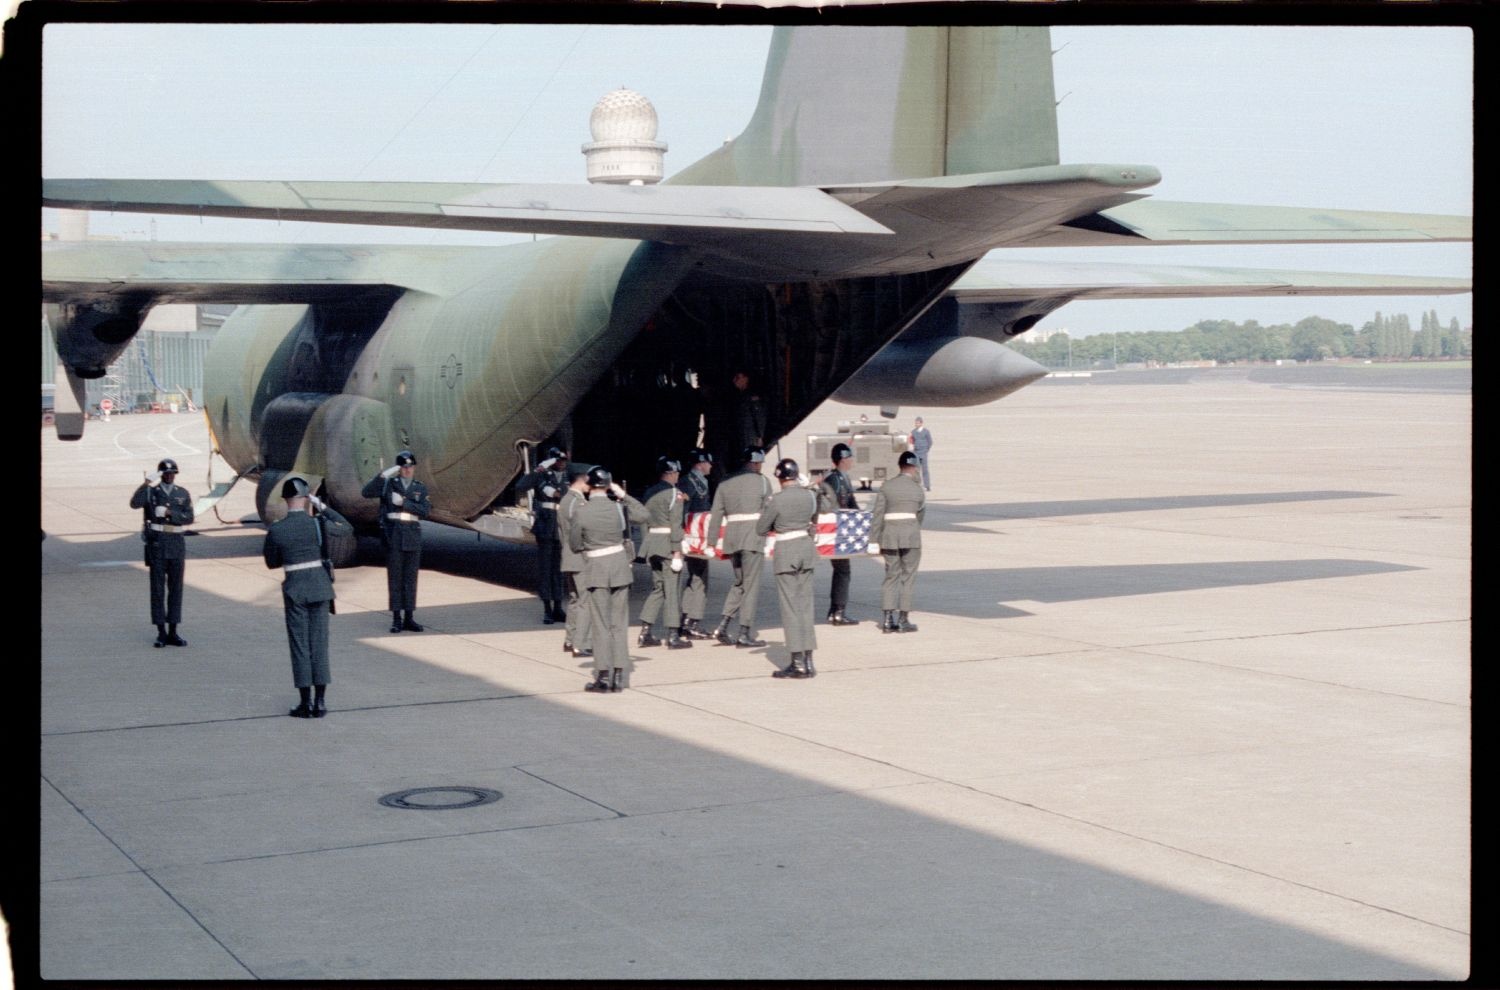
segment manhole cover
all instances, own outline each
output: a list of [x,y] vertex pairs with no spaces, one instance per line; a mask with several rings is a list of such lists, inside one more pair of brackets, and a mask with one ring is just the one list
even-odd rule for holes
[[502,797],[501,792],[482,788],[463,786],[449,786],[408,789],[383,796],[379,800],[380,805],[400,809],[423,810],[443,810],[474,807],[494,802]]

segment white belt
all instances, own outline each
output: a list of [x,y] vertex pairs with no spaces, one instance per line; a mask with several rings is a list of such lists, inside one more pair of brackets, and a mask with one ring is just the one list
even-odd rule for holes
[[605,548],[583,551],[583,555],[590,558],[595,558],[623,552],[624,547],[618,545]]
[[725,517],[725,522],[739,522],[757,520],[760,518],[760,513],[743,513],[739,514],[732,514]]
[[165,524],[149,523],[149,528],[154,531],[166,533],[175,533],[184,531],[187,527]]
[[671,527],[649,527],[648,532],[652,534],[668,534],[672,532]]
[[556,510],[558,504],[550,502],[540,502],[542,503],[537,503],[535,507],[543,509]]
[[385,517],[387,520],[391,520],[403,522],[419,522],[421,517],[413,514],[402,512],[388,512]]
[[295,564],[285,565],[283,569],[286,573],[308,569],[322,566],[322,560],[314,560]]
[[914,513],[887,513],[883,518],[887,520],[895,520],[916,519],[917,515]]
[[799,530],[785,533],[780,532],[776,533],[776,542],[780,543],[786,540],[805,538],[809,534],[804,530]]

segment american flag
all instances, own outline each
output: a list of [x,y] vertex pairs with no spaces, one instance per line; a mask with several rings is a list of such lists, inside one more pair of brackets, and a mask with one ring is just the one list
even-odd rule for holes
[[[684,514],[684,525],[685,535],[682,541],[682,550],[685,555],[711,559],[725,559],[724,555],[715,549],[712,542],[707,538],[706,529],[711,512],[699,512]],[[715,540],[722,535],[724,526],[721,521],[720,532],[715,535]]]
[[820,514],[817,518],[817,529],[815,540],[817,552],[822,556],[842,558],[863,555],[867,550],[872,520],[872,512],[854,509],[842,509],[832,513]]

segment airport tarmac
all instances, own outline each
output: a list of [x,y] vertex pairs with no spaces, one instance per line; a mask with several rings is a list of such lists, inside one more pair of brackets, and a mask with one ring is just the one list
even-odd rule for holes
[[[529,591],[534,552],[429,525],[417,615],[427,632],[388,634],[384,575],[370,547],[361,566],[339,572],[327,719],[286,718],[294,702],[276,573],[264,567],[250,490],[234,490],[189,538],[184,648],[153,649],[133,488],[163,455],[177,459],[194,494],[206,491],[207,433],[198,415],[135,415],[93,424],[75,445],[43,433],[39,971],[49,980],[210,979],[820,978],[1454,980],[1470,973],[1471,383],[1394,388],[1374,371],[1352,383],[1238,375],[1048,380],[984,408],[918,410],[934,433],[933,476],[912,635],[879,632],[881,564],[855,560],[850,629],[824,626],[829,578],[819,569],[816,679],[784,682],[767,675],[786,659],[771,576],[758,606],[765,649],[640,650],[630,691],[596,696]],[[502,797],[473,807],[454,789],[388,808],[381,797],[416,788],[481,788]],[[870,410],[827,403],[793,437]],[[730,584],[728,564],[712,567],[709,621]],[[632,617],[647,589],[639,567]]]

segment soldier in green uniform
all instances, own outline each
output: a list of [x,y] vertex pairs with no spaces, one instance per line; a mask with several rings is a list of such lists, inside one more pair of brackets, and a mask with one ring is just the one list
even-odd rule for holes
[[871,549],[878,545],[886,567],[882,590],[882,632],[917,632],[919,627],[909,621],[916,575],[921,557],[921,527],[925,512],[925,494],[918,477],[920,460],[912,451],[904,451],[898,459],[899,473],[885,482],[876,496],[870,533]]
[[[691,639],[712,639],[713,635],[700,626],[706,607],[706,597],[709,567],[708,559],[696,556],[684,556],[686,582],[683,589],[681,605],[683,612],[681,627],[683,635]],[[712,503],[708,475],[713,470],[714,456],[707,451],[695,448],[688,457],[689,467],[679,480],[678,486],[687,498],[683,514],[711,512]]]
[[643,605],[640,616],[641,628],[637,646],[649,647],[662,645],[663,641],[653,635],[653,625],[664,610],[665,642],[669,649],[690,648],[693,642],[683,634],[680,601],[680,584],[682,567],[683,507],[688,498],[676,488],[681,472],[681,462],[662,456],[657,463],[659,481],[644,492],[642,500],[648,512],[641,552],[651,568],[652,588]]
[[787,458],[777,463],[774,473],[782,489],[771,498],[756,523],[756,533],[763,537],[772,531],[776,533],[772,566],[775,574],[782,618],[790,660],[787,667],[773,672],[772,676],[780,678],[804,678],[816,675],[812,651],[816,648],[813,596],[813,570],[817,557],[812,538],[819,509],[827,503],[816,491],[800,485],[797,461]]
[[328,625],[334,594],[330,563],[324,556],[329,536],[352,536],[353,528],[343,517],[312,494],[305,479],[290,476],[283,484],[282,496],[286,501],[287,515],[268,529],[263,546],[263,557],[268,568],[283,568],[283,604],[294,682],[300,694],[300,703],[287,714],[301,718],[326,716],[325,690],[331,679],[328,649]]
[[588,481],[587,476],[588,466],[568,463],[569,485],[556,509],[560,547],[560,569],[563,577],[567,601],[564,651],[569,652],[576,658],[591,656],[591,614],[577,580],[585,559],[569,546],[570,524],[578,509],[587,502]]
[[[853,452],[847,444],[841,442],[835,444],[829,453],[834,467],[824,478],[821,486],[825,499],[830,505],[829,511],[840,509],[859,509],[853,484],[847,472],[854,465]],[[848,558],[834,558],[830,561],[832,569],[832,579],[830,593],[830,605],[827,619],[830,625],[841,626],[858,624],[859,620],[847,618],[845,614],[851,580],[851,567]]]
[[[730,558],[735,578],[734,585],[726,597],[722,620],[713,634],[720,644],[741,647],[762,647],[766,643],[753,637],[760,574],[764,559],[764,539],[756,533],[755,526],[772,492],[771,482],[760,473],[765,455],[759,448],[749,447],[742,454],[743,468],[720,484],[714,495],[707,531],[711,540],[715,538],[722,520],[725,528],[724,535],[718,546]],[[730,624],[738,618],[738,637],[730,637]]]
[[144,562],[149,569],[151,622],[157,627],[156,649],[169,645],[184,647],[188,644],[176,631],[181,619],[185,556],[184,530],[194,519],[193,501],[187,489],[174,485],[179,468],[174,460],[167,458],[160,461],[155,472],[147,476],[131,497],[130,507],[143,509]]
[[592,625],[595,680],[586,686],[586,691],[623,691],[632,663],[628,650],[628,595],[633,578],[630,553],[626,550],[628,522],[644,523],[649,516],[644,506],[613,481],[610,471],[596,464],[588,473],[589,496],[587,503],[577,510],[569,525],[569,543],[574,552],[581,554],[584,562],[577,581],[588,593]]
[[397,453],[395,464],[376,475],[362,489],[363,498],[379,498],[382,533],[385,541],[389,607],[393,616],[390,632],[423,631],[424,627],[415,621],[416,593],[422,545],[420,521],[430,514],[430,501],[426,486],[414,478],[416,459],[409,450]]
[[557,447],[550,447],[536,471],[524,475],[516,484],[515,492],[536,491],[532,506],[534,518],[532,531],[538,547],[538,594],[544,606],[543,619],[544,625],[567,620],[561,604],[564,591],[561,567],[561,541],[558,528],[557,507],[567,486],[566,474],[567,454]]

